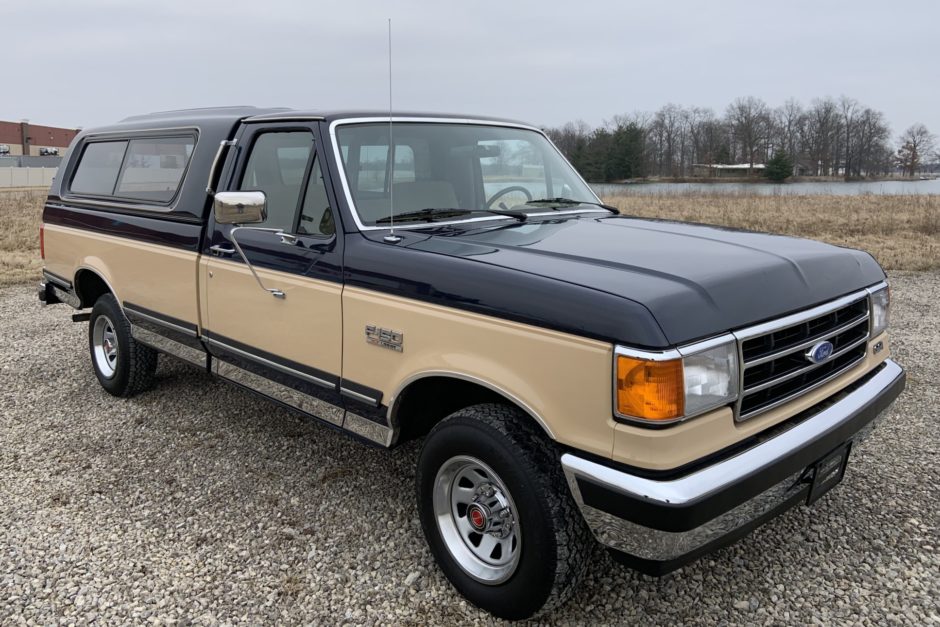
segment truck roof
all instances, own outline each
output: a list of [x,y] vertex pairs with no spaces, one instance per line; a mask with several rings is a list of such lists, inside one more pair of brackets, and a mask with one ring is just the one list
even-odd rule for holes
[[[218,124],[230,127],[240,121],[315,119],[330,121],[342,119],[367,117],[388,118],[388,111],[370,110],[340,110],[294,109],[283,107],[268,107],[242,106],[233,106],[197,108],[173,110],[130,116],[113,125],[88,130],[93,133],[119,130],[142,129],[158,125],[162,127],[173,126],[211,125]],[[472,115],[451,113],[414,111],[393,111],[394,117],[442,118],[506,123],[525,126],[529,125],[519,121],[489,116]]]

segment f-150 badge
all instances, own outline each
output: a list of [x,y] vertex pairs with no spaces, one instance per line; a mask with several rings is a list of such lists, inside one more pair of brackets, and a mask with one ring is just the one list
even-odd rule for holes
[[365,330],[366,339],[367,343],[399,352],[403,351],[403,334],[402,332],[381,328],[374,325],[366,325]]

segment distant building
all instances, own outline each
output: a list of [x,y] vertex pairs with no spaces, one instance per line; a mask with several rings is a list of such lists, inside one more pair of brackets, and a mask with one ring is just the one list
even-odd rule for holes
[[27,121],[16,122],[0,121],[0,147],[0,151],[11,156],[42,156],[53,155],[64,156],[71,141],[78,134],[78,129],[71,129],[37,125],[32,124]]
[[752,165],[745,163],[743,164],[693,164],[693,176],[713,178],[759,176],[765,168],[765,164],[756,164]]

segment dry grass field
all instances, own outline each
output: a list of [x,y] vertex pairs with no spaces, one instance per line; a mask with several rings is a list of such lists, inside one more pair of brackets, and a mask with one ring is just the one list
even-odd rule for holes
[[0,286],[22,283],[34,280],[38,282],[42,266],[39,247],[39,226],[41,219],[42,207],[47,191],[0,191]]
[[[760,196],[692,194],[686,195],[632,196],[608,197],[605,201],[619,208],[623,214],[713,224],[806,237],[867,250],[888,270],[928,270],[940,268],[940,196],[911,195],[907,196]],[[38,280],[42,266],[39,251],[38,231],[45,191],[0,191],[0,286]]]
[[920,271],[940,268],[940,195],[779,196],[687,194],[651,196],[616,196],[605,198],[606,202],[618,208],[622,214],[719,225],[810,238],[869,251],[888,270],[905,270]]

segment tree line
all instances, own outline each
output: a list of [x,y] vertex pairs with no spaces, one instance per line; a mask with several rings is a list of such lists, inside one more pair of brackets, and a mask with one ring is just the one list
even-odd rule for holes
[[583,121],[571,122],[557,128],[545,129],[549,136],[588,181],[605,182],[653,176],[682,178],[695,175],[710,166],[722,164],[747,164],[749,171],[756,164],[785,164],[793,174],[808,176],[843,176],[853,178],[882,176],[898,172],[913,176],[929,163],[940,161],[935,149],[936,139],[923,124],[915,124],[895,140],[884,114],[849,97],[814,99],[808,107],[793,99],[774,109],[759,98],[749,96],[735,99],[720,116],[711,109],[667,104],[655,112],[616,116],[595,129]]

